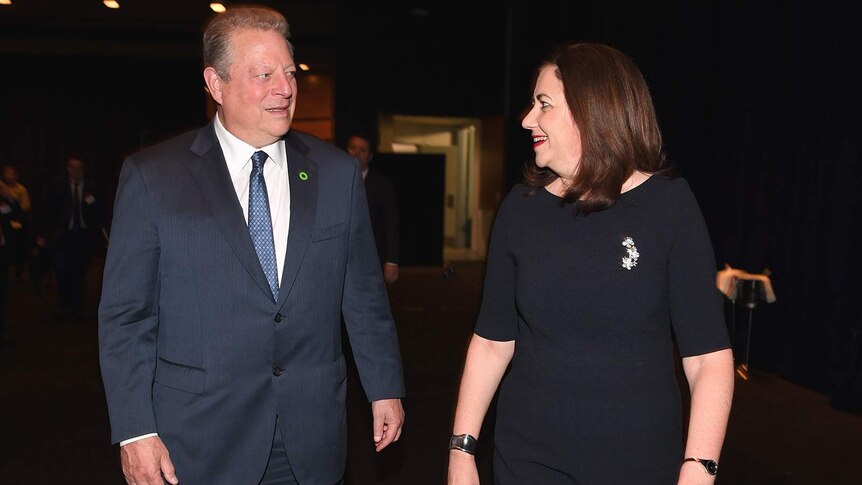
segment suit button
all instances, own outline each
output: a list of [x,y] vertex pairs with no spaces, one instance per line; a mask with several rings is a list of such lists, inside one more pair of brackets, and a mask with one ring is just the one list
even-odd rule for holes
[[274,367],[272,370],[273,375],[277,377],[281,375],[282,375],[283,371],[280,367]]
[[274,317],[274,321],[277,322],[281,322],[283,319],[283,315],[280,313],[279,313]]

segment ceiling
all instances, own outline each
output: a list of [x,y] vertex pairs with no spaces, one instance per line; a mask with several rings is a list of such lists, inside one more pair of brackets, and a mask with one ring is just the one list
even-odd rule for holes
[[[12,0],[12,5],[0,7],[0,25],[15,29],[19,27],[37,28],[68,28],[83,27],[91,29],[109,29],[138,28],[199,31],[207,19],[215,14],[209,7],[210,0],[119,0],[121,8],[111,9],[104,6],[101,0]],[[314,37],[332,35],[335,31],[335,1],[301,1],[259,0],[254,3],[272,6],[285,14],[291,24],[295,25],[295,35]],[[227,7],[236,2],[222,1]]]
[[[215,15],[206,0],[119,0],[121,9],[110,9],[104,6],[101,0],[12,0],[12,6],[0,5],[0,54],[50,54],[116,56],[198,57],[200,53],[200,34],[208,19]],[[336,1],[273,1],[259,0],[254,3],[272,6],[284,14],[290,24],[294,43],[302,46],[300,61],[316,65],[322,72],[334,69],[334,39],[336,28]],[[223,1],[229,8],[231,2]]]

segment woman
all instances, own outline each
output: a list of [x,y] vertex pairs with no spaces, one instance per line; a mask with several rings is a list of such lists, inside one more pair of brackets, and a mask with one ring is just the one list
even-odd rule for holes
[[[624,54],[601,44],[572,44],[557,50],[539,69],[530,111],[521,124],[532,136],[536,161],[525,171],[525,183],[514,188],[500,207],[492,235],[482,306],[466,358],[450,445],[449,484],[479,483],[473,452],[486,411],[499,384],[495,438],[494,472],[496,484],[713,484],[733,393],[733,368],[720,294],[714,284],[716,267],[707,229],[694,196],[684,180],[667,176],[657,121],[648,88],[636,66]],[[682,414],[674,363],[674,338],[691,392],[691,409],[685,448],[682,442]]]

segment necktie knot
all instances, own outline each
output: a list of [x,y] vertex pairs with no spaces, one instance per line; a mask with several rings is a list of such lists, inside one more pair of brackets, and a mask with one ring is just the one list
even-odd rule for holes
[[253,165],[253,171],[258,172],[262,171],[263,164],[265,163],[268,158],[267,152],[262,151],[258,151],[253,154],[251,158]]

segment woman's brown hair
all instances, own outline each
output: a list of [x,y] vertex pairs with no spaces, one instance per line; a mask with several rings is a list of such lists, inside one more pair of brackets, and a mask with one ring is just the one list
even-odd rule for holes
[[[609,207],[619,198],[622,185],[636,170],[648,173],[663,173],[669,171],[662,148],[662,139],[650,93],[642,74],[633,62],[620,51],[605,45],[589,43],[574,43],[557,48],[540,66],[554,66],[556,75],[562,82],[567,105],[580,132],[582,147],[582,156],[571,184],[564,193],[564,200],[577,203],[578,212],[586,214]],[[534,161],[527,164],[524,175],[525,184],[532,188],[532,194],[557,179],[559,175],[546,168],[539,168]]]

